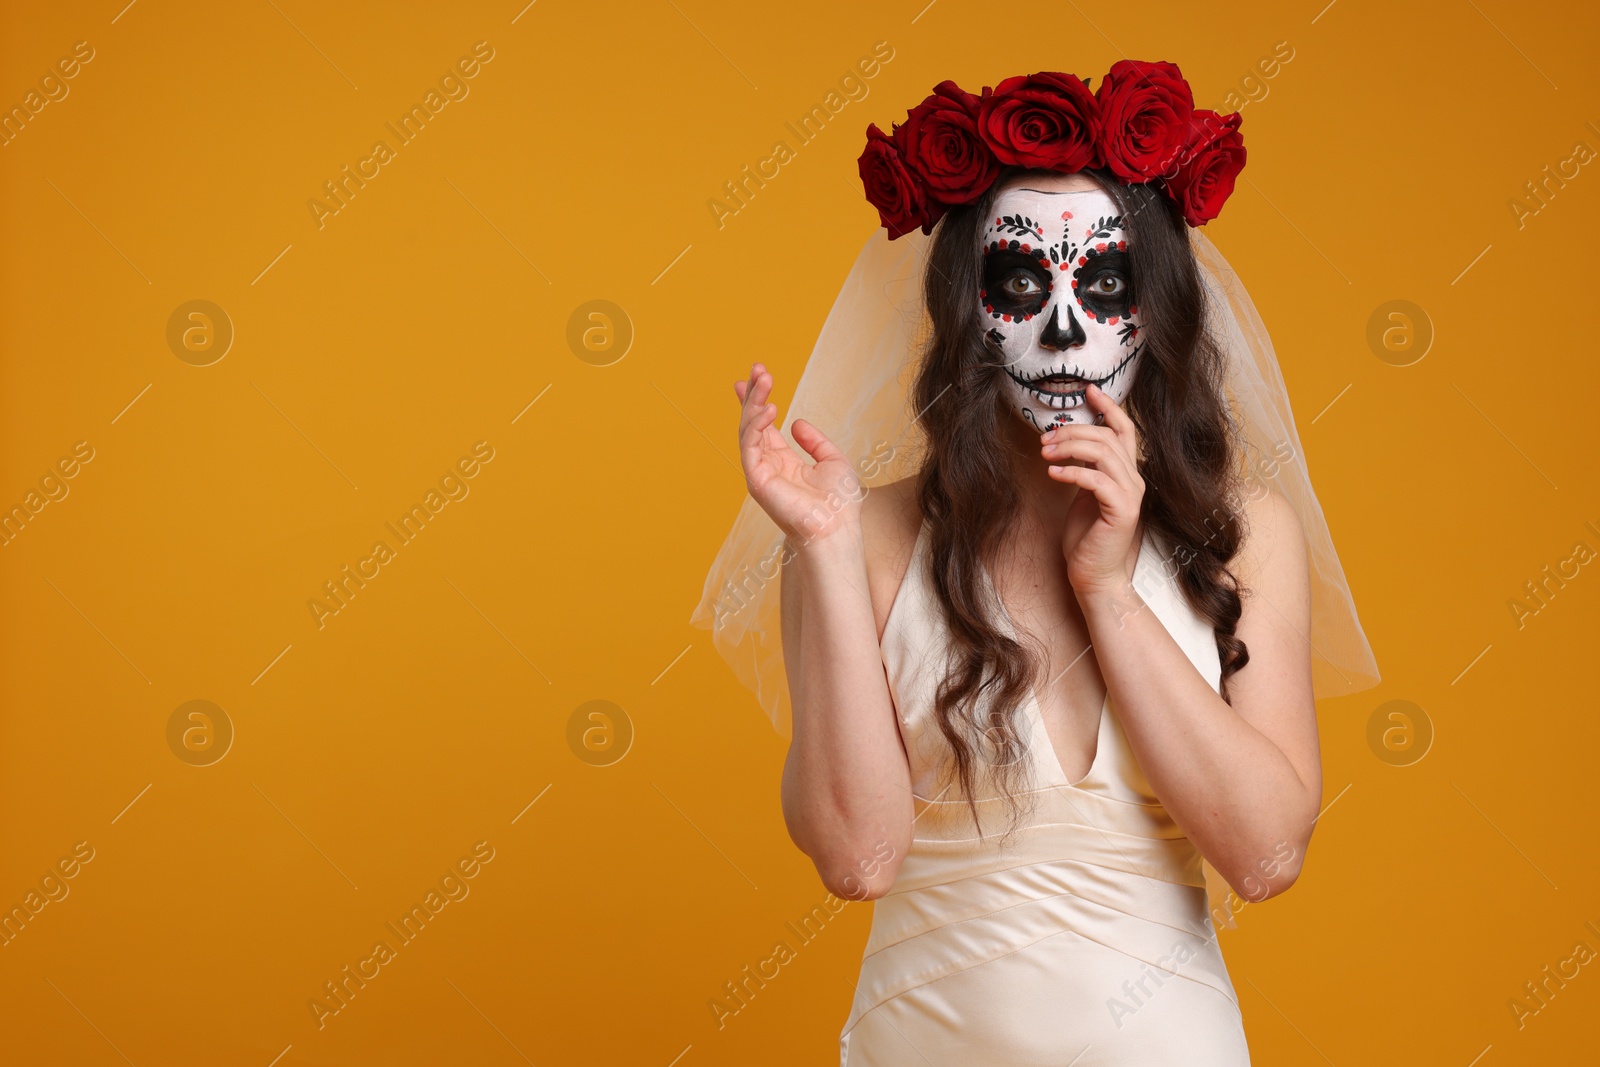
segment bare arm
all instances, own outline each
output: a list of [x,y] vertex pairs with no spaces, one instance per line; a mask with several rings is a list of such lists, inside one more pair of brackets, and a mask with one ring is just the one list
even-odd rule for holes
[[859,520],[803,548],[783,575],[783,639],[793,713],[793,736],[784,768],[782,787],[783,809],[792,839],[815,863],[825,885],[837,895],[851,899],[876,899],[890,888],[911,842],[911,811],[909,770],[884,672],[874,614],[868,592],[865,550]]
[[912,820],[909,770],[881,657],[878,620],[868,582],[868,548],[861,515],[863,490],[848,461],[817,428],[802,420],[793,426],[794,438],[817,462],[807,465],[776,430],[776,406],[768,403],[773,378],[757,363],[749,379],[735,386],[742,405],[740,432],[741,455],[751,495],[786,533],[792,556],[781,577],[782,639],[791,700],[793,735],[782,778],[782,808],[791,838],[812,860],[829,891],[852,900],[874,899],[889,890],[910,845]]
[[1233,569],[1246,589],[1236,635],[1248,645],[1250,663],[1229,679],[1231,705],[1210,687],[1131,583],[1122,590],[1080,599],[1103,676],[1113,693],[1130,744],[1152,787],[1176,822],[1224,878],[1246,899],[1259,902],[1290,887],[1301,869],[1321,797],[1321,773],[1309,652],[1310,601],[1306,551],[1298,520],[1289,504],[1273,491],[1248,508],[1249,534]]
[[1137,433],[1130,419],[1108,396],[1091,386],[1089,402],[1105,416],[1105,426],[1071,426],[1046,435],[1042,447],[1052,478],[1080,487],[1069,511],[1064,544],[1072,585],[1087,622],[1098,665],[1116,701],[1120,721],[1150,785],[1177,824],[1232,887],[1251,900],[1260,901],[1288,888],[1298,877],[1320,803],[1321,773],[1309,644],[1311,613],[1308,561],[1303,533],[1292,507],[1275,491],[1264,492],[1246,505],[1246,537],[1231,568],[1245,590],[1236,635],[1248,645],[1250,662],[1228,680],[1231,704],[1212,689],[1140,595],[1127,572],[1127,554],[1140,513],[1145,483],[1137,472]]

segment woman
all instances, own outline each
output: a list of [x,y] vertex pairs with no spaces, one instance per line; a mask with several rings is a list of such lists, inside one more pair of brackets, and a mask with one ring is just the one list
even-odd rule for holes
[[[1262,901],[1295,883],[1322,799],[1311,651],[1314,592],[1303,506],[1244,471],[1226,397],[1230,363],[1209,322],[1204,273],[1185,229],[1221,207],[1214,184],[1206,211],[1184,201],[1204,153],[1186,87],[1169,64],[1118,64],[1089,109],[1070,75],[1032,75],[968,99],[946,82],[923,107],[945,112],[972,142],[919,153],[917,113],[889,139],[872,127],[862,175],[873,191],[872,146],[887,143],[904,171],[874,197],[891,239],[937,226],[922,279],[929,335],[910,396],[923,446],[914,474],[864,492],[857,463],[806,418],[790,426],[809,463],[778,432],[772,375],[760,363],[738,384],[740,449],[750,496],[784,535],[780,636],[794,733],[781,784],[786,825],[833,894],[877,903],[855,1002],[841,1038],[842,1064],[1248,1064],[1241,1015],[1206,903],[1206,863],[1245,900]],[[1137,169],[1107,130],[1129,104],[1105,92],[1121,77],[1178,87],[1172,131],[1148,162],[1165,180]],[[1034,166],[1040,142],[1071,137],[1076,116],[1089,146],[1057,146],[1051,167]],[[1211,125],[1237,140],[1237,116]]]

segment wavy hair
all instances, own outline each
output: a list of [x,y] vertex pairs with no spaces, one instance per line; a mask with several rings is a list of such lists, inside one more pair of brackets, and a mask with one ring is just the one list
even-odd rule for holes
[[[927,443],[915,482],[922,515],[929,524],[931,579],[951,636],[950,658],[935,697],[935,718],[950,750],[958,785],[983,836],[974,792],[981,777],[990,780],[1007,800],[1014,829],[1023,811],[1017,794],[1027,745],[1011,721],[1043,670],[1042,650],[1027,647],[999,625],[1000,606],[985,584],[984,560],[999,548],[1021,505],[1002,425],[1004,372],[982,340],[984,328],[976,295],[981,287],[981,258],[976,251],[1000,190],[1024,169],[1011,166],[972,204],[948,210],[934,234],[922,293],[932,327],[912,389]],[[1086,171],[1122,208],[1135,297],[1144,314],[1142,358],[1124,407],[1137,428],[1145,452],[1137,467],[1146,484],[1141,518],[1174,549],[1170,565],[1189,604],[1213,625],[1227,700],[1226,678],[1248,663],[1248,649],[1234,634],[1241,614],[1240,586],[1227,567],[1243,540],[1236,446],[1230,436],[1223,382],[1224,354],[1204,326],[1204,291],[1181,213],[1169,199],[1148,185],[1125,185],[1103,170]]]

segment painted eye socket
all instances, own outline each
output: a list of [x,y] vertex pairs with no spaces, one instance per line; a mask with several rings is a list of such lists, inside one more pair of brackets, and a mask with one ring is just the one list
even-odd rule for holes
[[1002,321],[1021,320],[1041,310],[1052,287],[1047,260],[1041,263],[1041,254],[1033,251],[1025,253],[1019,250],[995,248],[985,252],[979,297],[987,314]]
[[1097,249],[1089,250],[1081,256],[1078,268],[1074,273],[1074,288],[1080,305],[1095,321],[1109,325],[1112,319],[1120,319],[1132,313],[1135,295],[1131,278],[1132,266],[1129,256],[1123,249],[1107,247],[1104,251]]

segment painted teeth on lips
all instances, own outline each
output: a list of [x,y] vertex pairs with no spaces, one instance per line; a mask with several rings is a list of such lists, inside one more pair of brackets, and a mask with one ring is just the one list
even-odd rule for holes
[[1067,395],[1085,390],[1088,384],[1087,379],[1061,375],[1051,375],[1032,382],[1033,386],[1041,391],[1059,395]]

